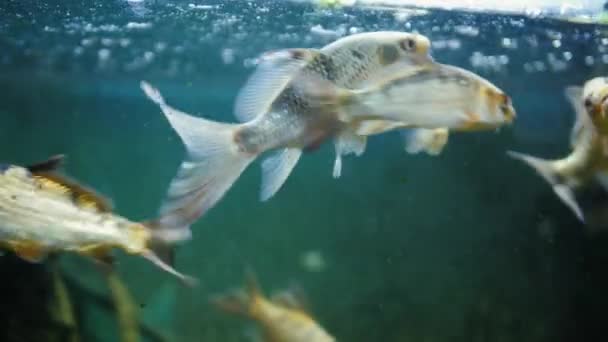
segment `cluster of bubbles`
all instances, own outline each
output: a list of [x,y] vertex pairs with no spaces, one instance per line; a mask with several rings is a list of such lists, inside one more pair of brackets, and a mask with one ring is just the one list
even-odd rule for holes
[[[449,54],[460,56],[465,52],[469,54],[462,59],[464,66],[485,72],[504,72],[508,66],[520,68],[527,73],[566,71],[573,63],[590,67],[602,63],[608,63],[608,39],[602,37],[601,31],[591,26],[579,25],[565,33],[558,30],[535,31],[535,18],[494,16],[489,14],[451,13],[447,22],[443,12],[417,9],[358,8],[322,9],[306,5],[263,1],[209,4],[182,3],[178,2],[150,3],[144,0],[131,0],[124,3],[106,3],[94,6],[88,12],[76,14],[63,10],[16,10],[12,19],[2,23],[7,36],[0,38],[0,49],[10,52],[0,59],[0,67],[13,68],[20,65],[30,69],[111,73],[150,72],[158,71],[172,77],[218,72],[208,66],[219,63],[235,67],[247,68],[255,66],[257,57],[262,51],[286,47],[319,47],[346,35],[367,31],[391,29],[424,33],[433,41],[433,50],[453,60]],[[582,44],[589,46],[585,56],[573,56],[571,44]],[[27,30],[23,30],[22,21],[31,24]],[[512,60],[524,58],[515,65]]]

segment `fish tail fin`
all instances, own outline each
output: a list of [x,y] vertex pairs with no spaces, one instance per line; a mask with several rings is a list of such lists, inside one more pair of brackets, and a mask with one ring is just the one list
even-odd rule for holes
[[161,226],[180,227],[189,226],[219,201],[237,179],[244,170],[257,156],[240,150],[236,137],[240,124],[221,123],[192,116],[168,106],[159,91],[143,80],[140,85],[142,89],[149,98],[159,106],[173,128],[183,141],[188,153],[187,159],[183,161],[177,174],[171,182],[168,190],[167,197],[160,208],[161,220]]
[[224,294],[216,295],[211,298],[211,302],[218,308],[223,311],[255,319],[258,314],[258,306],[260,302],[264,297],[260,289],[255,275],[253,271],[249,269],[246,270],[245,288],[231,291],[231,292]]
[[554,191],[563,203],[571,209],[578,219],[584,222],[584,215],[576,199],[573,189],[562,181],[563,178],[556,169],[553,161],[543,159],[512,151],[508,151],[507,154],[511,157],[522,161],[530,166],[548,182],[552,187]]
[[191,239],[191,232],[188,226],[174,227],[163,226],[160,219],[141,223],[150,230],[151,237],[148,242],[147,249],[143,252],[142,256],[163,270],[175,276],[185,285],[189,287],[194,287],[198,285],[198,280],[190,276],[181,273],[174,268],[175,252],[175,244],[187,240]]
[[441,153],[448,141],[449,133],[448,128],[426,129],[420,128],[418,129],[403,130],[401,133],[404,140],[405,150],[410,154],[415,154],[423,152],[433,156],[439,155]]

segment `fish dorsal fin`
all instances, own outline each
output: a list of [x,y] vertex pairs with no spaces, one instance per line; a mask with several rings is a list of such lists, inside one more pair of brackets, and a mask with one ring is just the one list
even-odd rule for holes
[[268,111],[275,100],[287,86],[295,74],[309,63],[313,59],[320,55],[320,51],[312,49],[287,49],[270,52],[265,54],[260,57],[260,61],[256,69],[246,82],[236,98],[234,112],[238,120],[242,122],[247,122]]
[[42,188],[46,190],[54,191],[65,196],[70,196],[71,200],[77,205],[81,207],[94,209],[100,212],[111,212],[113,208],[112,202],[93,190],[85,187],[77,182],[55,173],[47,172],[37,172],[32,174]]
[[570,142],[572,147],[574,147],[579,139],[583,127],[590,127],[592,123],[585,108],[584,108],[582,96],[583,95],[583,91],[582,87],[578,86],[570,86],[565,89],[564,93],[568,101],[573,107],[576,115],[575,120],[570,136]]
[[285,148],[280,150],[264,160],[262,163],[262,183],[260,197],[261,201],[265,201],[271,198],[282,186],[297,163],[302,153],[302,150],[297,148]]
[[48,172],[52,172],[57,170],[63,164],[65,157],[64,155],[56,155],[52,156],[46,160],[26,167],[31,173]]

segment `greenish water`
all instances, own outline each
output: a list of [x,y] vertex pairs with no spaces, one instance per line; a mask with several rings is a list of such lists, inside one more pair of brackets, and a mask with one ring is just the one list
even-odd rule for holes
[[[66,172],[113,199],[117,212],[136,221],[154,217],[168,185],[184,156],[184,147],[156,106],[147,101],[138,85],[143,78],[158,86],[170,103],[185,112],[231,122],[233,99],[251,71],[250,61],[264,51],[284,47],[320,47],[349,32],[384,30],[418,31],[433,40],[433,56],[438,61],[464,67],[486,77],[511,95],[519,115],[514,126],[497,133],[454,134],[441,157],[406,155],[396,132],[372,138],[364,156],[346,158],[342,178],[332,179],[333,149],[329,144],[317,152],[305,155],[279,193],[268,203],[259,203],[260,172],[258,163],[248,168],[222,201],[193,226],[194,238],[177,250],[176,268],[201,279],[201,287],[189,290],[142,259],[120,256],[117,269],[140,306],[143,321],[179,341],[247,341],[248,324],[218,311],[208,303],[209,296],[242,285],[245,266],[254,269],[266,292],[287,287],[294,280],[304,289],[318,321],[340,341],[586,341],[602,331],[605,296],[606,235],[601,226],[592,233],[572,216],[541,179],[525,166],[506,157],[505,151],[511,149],[545,157],[566,155],[573,113],[562,94],[564,88],[607,73],[608,36],[600,26],[571,24],[549,19],[439,11],[403,18],[392,11],[348,9],[321,10],[309,5],[274,2],[150,1],[133,3],[110,1],[89,4],[79,1],[6,1],[0,7],[0,160],[24,165],[61,152],[67,155]],[[2,298],[0,340],[21,341],[34,330],[48,328],[25,319],[46,305],[29,291],[30,284],[46,281],[36,273],[45,269],[43,265],[30,265],[5,257],[0,263]],[[84,342],[118,340],[113,315],[79,288],[107,293],[106,285],[94,264],[79,257],[61,257],[62,271],[75,282],[73,296]],[[315,273],[302,266],[301,257],[312,250],[322,255],[327,267]]]

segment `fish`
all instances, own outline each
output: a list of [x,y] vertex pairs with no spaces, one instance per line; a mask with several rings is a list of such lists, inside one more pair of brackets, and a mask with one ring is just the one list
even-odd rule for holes
[[597,77],[587,81],[583,86],[568,86],[564,92],[566,98],[572,106],[576,115],[575,122],[571,131],[570,140],[571,153],[565,157],[558,159],[548,160],[513,151],[507,151],[508,155],[523,162],[531,167],[551,185],[554,192],[581,222],[585,222],[585,216],[576,198],[578,191],[582,190],[596,180],[604,189],[608,189],[608,77]]
[[262,293],[252,272],[247,272],[246,290],[233,291],[227,294],[216,295],[211,298],[211,302],[219,309],[229,313],[240,315],[255,321],[261,328],[262,336],[261,340],[267,342],[331,342],[336,340],[311,316],[305,304],[294,291],[285,291],[278,293],[270,299],[266,298]]
[[[336,70],[334,77],[330,77],[325,74],[320,74],[337,86],[353,89],[357,88],[376,73],[398,61],[403,65],[417,66],[435,64],[430,52],[431,42],[425,35],[413,35],[410,39],[402,38],[404,33],[400,32],[381,31],[379,32],[368,32],[351,35],[333,42],[320,49],[321,53],[331,58]],[[365,152],[367,137],[356,134],[359,123],[355,122],[344,127],[334,139],[335,157],[332,175],[335,179],[341,177],[342,161],[342,156],[353,154],[360,156]],[[401,131],[404,137],[405,149],[408,153],[415,153],[422,151],[436,150],[438,148],[425,145],[428,141],[423,138],[434,133],[422,128]],[[383,120],[377,120],[373,122],[377,134],[394,129],[395,122]],[[402,39],[403,50],[410,52],[395,60],[394,44],[386,44],[392,39]]]
[[[351,128],[335,116],[317,112],[310,107],[307,101],[290,86],[296,74],[313,74],[346,84],[363,79],[374,70],[398,62],[411,65],[433,63],[428,53],[428,39],[421,35],[398,32],[375,32],[356,37],[342,38],[352,46],[345,50],[329,46],[323,48],[333,53],[333,58],[316,49],[288,49],[269,52],[261,56],[259,65],[239,93],[235,101],[235,114],[241,123],[216,122],[182,112],[168,105],[160,91],[144,80],[139,85],[149,100],[157,104],[186,147],[188,154],[171,183],[167,192],[167,197],[160,209],[161,215],[172,225],[190,225],[215,205],[224,195],[250,163],[263,154],[271,152],[262,163],[262,183],[259,199],[266,202],[281,188],[303,153],[315,151],[328,139],[336,138],[340,155],[351,152],[362,153],[365,143],[349,134],[341,135]],[[350,59],[352,64],[339,63],[343,58]]]
[[387,130],[377,130],[375,120],[389,120],[394,122],[392,129],[412,127],[439,130],[431,133],[439,135],[439,147],[443,139],[447,139],[445,130],[468,132],[474,131],[493,130],[512,123],[517,116],[510,97],[489,81],[467,70],[451,65],[437,63],[418,66],[412,66],[395,63],[367,81],[360,89],[347,89],[338,87],[334,84],[315,75],[302,75],[292,82],[294,88],[303,93],[320,112],[333,113],[346,122],[360,122],[356,135],[374,135]]
[[0,248],[11,251],[24,260],[35,263],[43,261],[48,255],[63,252],[70,252],[94,258],[101,265],[109,266],[112,261],[111,249],[119,248],[132,255],[138,255],[148,260],[163,270],[175,276],[185,284],[191,286],[196,285],[196,279],[178,272],[171,266],[172,244],[190,239],[191,234],[188,227],[174,227],[158,225],[158,221],[134,222],[113,212],[111,203],[96,192],[59,173],[58,169],[63,163],[65,155],[57,155],[39,163],[25,167],[17,165],[4,163],[0,165]]

